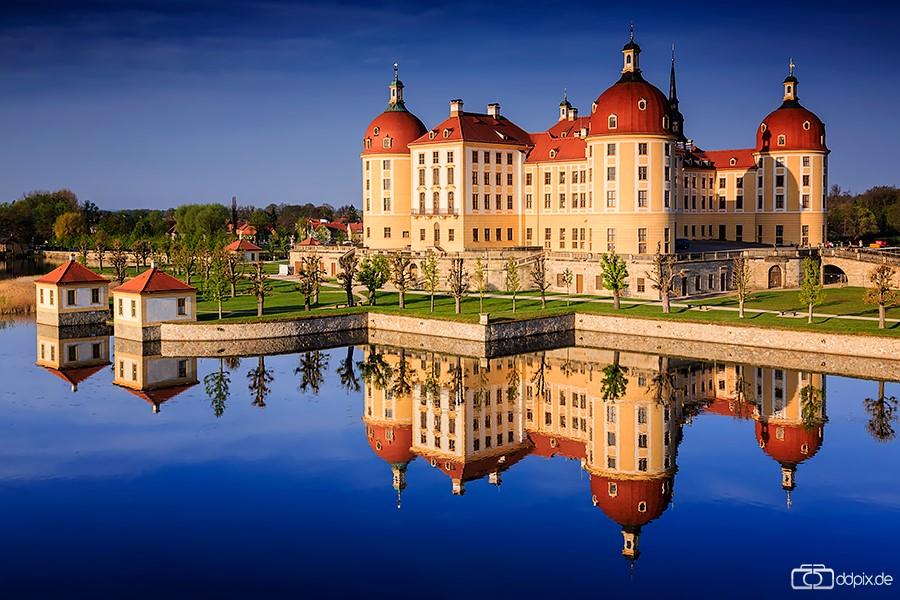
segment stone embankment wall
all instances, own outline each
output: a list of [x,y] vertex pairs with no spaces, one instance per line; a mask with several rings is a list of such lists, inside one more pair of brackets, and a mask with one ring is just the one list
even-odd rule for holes
[[356,329],[365,329],[367,325],[367,316],[364,312],[354,314],[316,317],[286,321],[269,321],[257,323],[209,324],[195,322],[185,323],[164,323],[160,325],[160,339],[167,342],[228,342],[244,340],[261,340],[325,334]]
[[900,354],[900,339],[895,338],[796,331],[763,328],[662,320],[627,318],[589,314],[577,314],[575,324],[577,336],[583,337],[584,332],[595,332],[621,334],[637,337],[661,338],[713,344],[723,344],[837,355],[846,355],[896,361]]

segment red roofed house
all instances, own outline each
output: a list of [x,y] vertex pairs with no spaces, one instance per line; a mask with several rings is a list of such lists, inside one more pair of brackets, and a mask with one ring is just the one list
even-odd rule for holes
[[192,386],[198,383],[196,358],[167,357],[147,353],[145,344],[140,341],[115,337],[115,359],[113,384],[126,388],[129,392],[150,404],[154,413],[159,413],[161,404],[180,394]]
[[[100,331],[96,332],[91,331],[83,332],[81,327],[62,328],[37,324],[37,353],[36,364],[45,368],[51,373],[69,384],[73,392],[77,391],[77,385],[109,364],[109,340],[108,329],[105,324],[99,326]],[[87,335],[95,332],[97,335]]]
[[112,290],[114,312],[115,338],[123,337],[128,339],[149,341],[158,338],[158,324],[170,321],[196,321],[196,289],[184,283],[152,265],[150,269]]
[[36,323],[58,326],[66,326],[105,323],[109,315],[108,303],[109,281],[75,261],[73,257],[49,273],[35,280],[36,294]]
[[225,251],[242,255],[242,259],[246,262],[256,262],[261,260],[263,249],[251,242],[245,239],[239,239],[229,244],[225,247]]

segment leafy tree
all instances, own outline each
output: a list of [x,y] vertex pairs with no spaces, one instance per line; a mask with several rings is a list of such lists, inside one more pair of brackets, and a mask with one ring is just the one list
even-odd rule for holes
[[72,241],[86,233],[86,228],[82,212],[70,211],[59,215],[55,220],[53,226],[53,231],[56,241],[65,245],[72,243]]
[[128,254],[119,238],[113,241],[111,256],[111,261],[115,274],[115,278],[118,283],[122,284],[127,276],[128,260]]
[[227,400],[230,394],[230,375],[224,368],[224,359],[220,357],[218,371],[214,371],[208,374],[204,378],[204,384],[206,393],[211,403],[214,413],[217,418],[222,416],[224,412]]
[[236,295],[236,287],[239,280],[243,278],[245,267],[242,253],[234,252],[224,252],[222,257],[223,277],[229,283],[230,289],[230,294],[233,299]]
[[541,302],[542,311],[546,305],[546,292],[551,286],[548,276],[545,254],[542,252],[536,259],[531,271],[531,277],[533,286],[539,290]]
[[87,231],[88,231],[99,222],[100,210],[98,206],[91,201],[85,201],[82,206],[81,210]]
[[745,315],[744,305],[749,295],[752,282],[752,275],[749,258],[745,254],[741,253],[732,260],[732,286],[735,291],[739,306],[739,318],[743,319]]
[[322,270],[319,257],[313,254],[302,257],[300,263],[300,268],[297,274],[298,280],[297,288],[304,297],[304,309],[309,312],[311,300],[316,297],[321,284]]
[[341,270],[337,275],[337,279],[347,296],[347,304],[350,308],[355,305],[355,299],[353,293],[353,285],[356,277],[359,260],[354,249],[340,256],[339,263]]
[[266,405],[265,399],[271,391],[270,385],[274,378],[271,370],[266,369],[264,355],[258,355],[258,365],[246,374],[249,381],[249,389],[253,397],[252,405],[263,409]]
[[818,426],[823,422],[822,417],[825,398],[824,390],[813,385],[811,373],[807,373],[807,383],[801,387],[799,397],[801,409],[801,421],[805,429],[812,429]]
[[197,265],[197,257],[196,248],[184,240],[176,246],[173,257],[175,266],[178,271],[184,275],[187,284],[191,286],[191,280]]
[[338,208],[335,215],[338,220],[348,223],[354,223],[362,221],[358,210],[354,205],[345,205]]
[[435,301],[435,293],[440,283],[440,274],[439,265],[437,257],[432,251],[428,251],[422,265],[422,273],[426,290],[429,292],[430,300],[430,312],[434,313]]
[[399,350],[399,359],[396,365],[393,369],[393,376],[390,386],[390,391],[393,396],[400,397],[408,395],[411,391],[415,380],[414,376],[415,372],[410,366],[409,362],[406,357],[406,349],[401,347]]
[[678,278],[683,276],[684,271],[677,269],[677,259],[675,255],[669,254],[662,254],[658,242],[656,252],[653,257],[651,269],[648,275],[652,288],[658,290],[662,303],[662,307],[663,313],[670,313],[670,298],[673,294],[675,282]]
[[365,257],[361,262],[357,276],[357,280],[368,289],[369,304],[373,305],[377,305],[377,290],[385,285],[389,279],[390,273],[390,269],[387,257],[380,254]]
[[520,281],[519,277],[518,266],[514,258],[510,257],[504,267],[505,281],[505,287],[507,292],[512,294],[512,312],[516,312],[516,295],[520,287]]
[[298,365],[295,369],[294,373],[300,376],[299,390],[303,393],[310,391],[317,396],[325,379],[324,374],[327,369],[329,361],[329,356],[317,350],[313,351],[304,352],[299,359]]
[[488,285],[488,270],[487,263],[480,258],[482,257],[477,257],[474,266],[473,280],[475,285],[475,288],[479,295],[479,312],[484,313],[483,306],[484,294]]
[[221,204],[184,204],[175,210],[176,229],[180,237],[190,239],[198,239],[204,236],[213,237],[221,233],[229,220],[231,211]]
[[86,236],[82,236],[78,243],[79,261],[82,265],[87,266],[89,257],[90,247],[90,240]]
[[222,305],[229,291],[229,284],[225,277],[224,268],[224,258],[221,253],[215,253],[213,257],[210,270],[207,279],[204,294],[209,300],[216,302],[218,311],[218,318],[222,320]]
[[139,266],[143,267],[147,265],[147,261],[152,251],[152,246],[146,239],[138,239],[132,243],[132,251]]
[[375,346],[370,344],[366,358],[357,365],[364,380],[376,389],[381,390],[385,389],[392,379],[392,368]]
[[626,376],[628,372],[627,368],[620,365],[620,356],[618,350],[614,354],[614,361],[602,369],[603,377],[601,384],[601,395],[604,400],[608,400],[614,402],[624,396],[627,388],[628,380]]
[[266,296],[270,293],[272,288],[269,284],[261,262],[255,262],[254,268],[248,276],[251,293],[257,298],[257,317],[263,317],[264,303]]
[[898,401],[896,397],[888,397],[885,393],[885,380],[878,380],[878,398],[865,398],[864,407],[870,418],[867,424],[867,429],[872,437],[879,442],[886,442],[895,438],[894,422],[898,419],[895,414],[898,406]]
[[331,232],[327,227],[323,225],[319,225],[313,232],[312,237],[321,244],[328,244],[331,240]]
[[891,266],[887,264],[883,264],[874,268],[867,276],[872,287],[867,288],[864,297],[864,301],[868,304],[877,305],[879,310],[879,329],[885,329],[886,307],[897,303],[898,299],[898,293],[894,291],[895,283],[894,284],[895,269]]
[[468,272],[464,267],[464,260],[461,258],[455,258],[451,260],[451,266],[447,277],[448,289],[455,302],[455,313],[460,315],[461,309],[461,299],[467,292],[469,288],[469,276]]
[[819,278],[819,263],[814,259],[808,257],[803,259],[801,266],[799,298],[801,303],[805,304],[808,309],[808,323],[812,323],[813,311],[814,306],[820,303],[822,298],[823,288]]
[[412,286],[414,282],[411,259],[408,254],[401,252],[394,252],[389,259],[390,265],[391,281],[398,292],[399,306],[401,309],[405,308],[405,294],[408,288]]
[[613,251],[602,256],[601,261],[601,276],[603,285],[605,289],[610,290],[613,294],[613,306],[617,311],[620,307],[620,298],[623,292],[628,286],[627,281],[629,274],[626,262]]
[[570,303],[570,292],[574,279],[574,275],[572,271],[567,267],[562,274],[562,279],[563,283],[566,288],[567,299],[566,301],[568,307]]
[[106,235],[99,231],[94,237],[94,252],[98,262],[100,271],[102,272],[104,263],[104,259],[108,250]]

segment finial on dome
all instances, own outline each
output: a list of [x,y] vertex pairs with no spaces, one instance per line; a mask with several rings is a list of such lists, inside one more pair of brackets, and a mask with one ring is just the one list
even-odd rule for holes
[[396,81],[399,79],[398,74],[399,71],[397,62],[396,61],[393,65],[394,69],[394,81]]
[[672,49],[671,56],[671,60],[674,66],[675,60],[675,43],[673,40],[671,51]]
[[795,65],[792,58],[790,58],[789,61],[789,75],[793,77]]
[[634,24],[633,20],[630,24],[630,41],[633,42],[634,40]]
[[568,102],[567,97],[567,87],[564,87],[564,96],[563,101],[567,103]]

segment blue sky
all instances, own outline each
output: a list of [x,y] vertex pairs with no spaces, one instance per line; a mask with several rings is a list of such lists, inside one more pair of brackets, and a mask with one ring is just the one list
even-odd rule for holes
[[0,200],[9,201],[30,190],[66,187],[106,208],[174,206],[186,202],[227,201],[235,194],[243,204],[318,202],[359,204],[359,139],[367,123],[384,108],[393,62],[400,62],[409,107],[428,125],[446,117],[448,99],[462,96],[468,110],[483,110],[487,102],[501,101],[503,113],[531,132],[552,125],[563,88],[582,111],[617,77],[629,23],[634,20],[646,78],[666,90],[671,42],[678,44],[679,96],[688,134],[704,149],[752,147],[756,124],[778,104],[789,57],[796,62],[801,101],[826,122],[831,150],[831,181],[858,192],[877,184],[898,185],[895,157],[900,149],[900,123],[893,109],[900,91],[897,7],[793,2],[788,7],[694,2],[682,13],[683,3],[515,2],[319,2],[192,0],[96,0],[81,2],[24,0],[0,3]]

